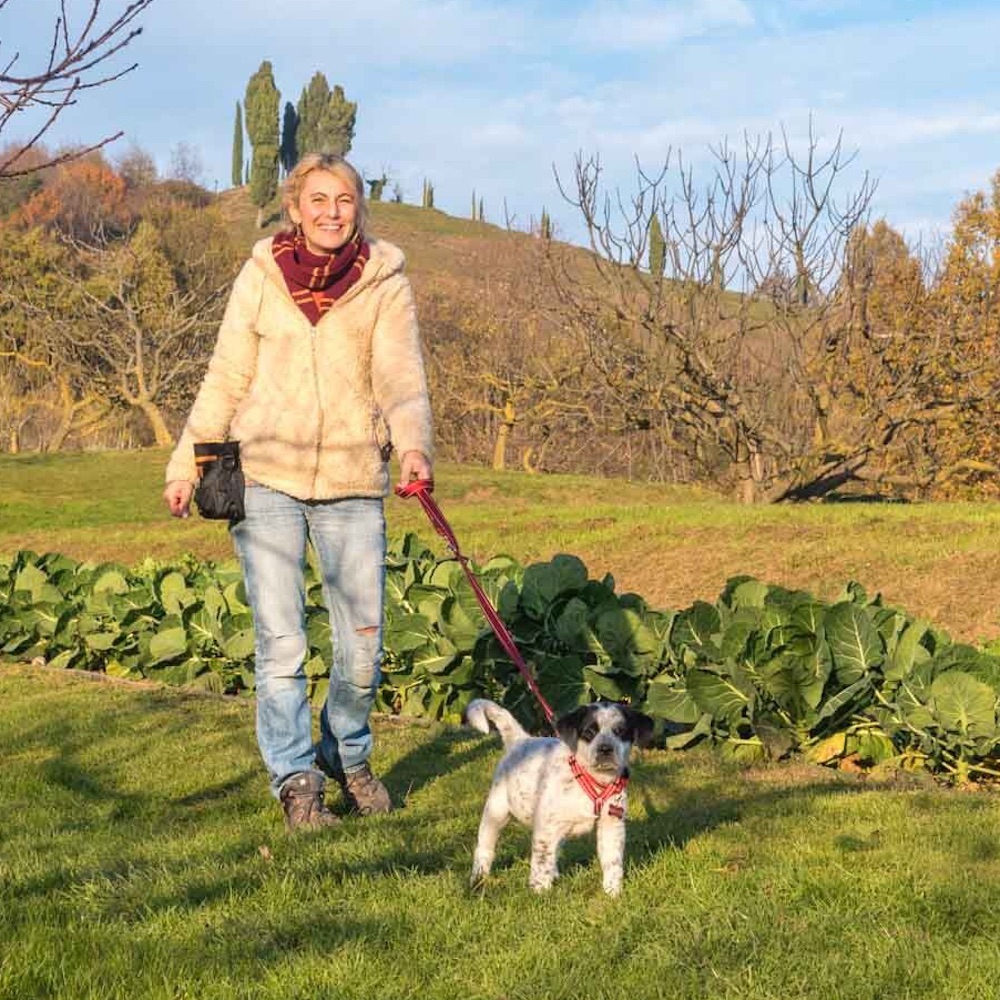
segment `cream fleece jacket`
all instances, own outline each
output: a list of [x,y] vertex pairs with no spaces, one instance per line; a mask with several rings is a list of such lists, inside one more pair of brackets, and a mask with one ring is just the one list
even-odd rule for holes
[[385,496],[389,489],[388,457],[391,445],[401,455],[413,449],[433,457],[432,421],[413,296],[399,248],[381,241],[370,240],[371,255],[359,280],[313,327],[293,301],[271,252],[271,238],[260,240],[234,282],[211,360],[183,431],[166,469],[166,481],[197,479],[192,444],[237,439],[246,478],[301,499],[330,499],[351,496]]

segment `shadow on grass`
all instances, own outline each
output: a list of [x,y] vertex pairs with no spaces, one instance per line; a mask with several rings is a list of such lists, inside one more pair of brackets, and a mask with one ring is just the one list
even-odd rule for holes
[[[463,887],[469,871],[480,814],[500,751],[497,741],[462,729],[431,726],[407,738],[408,747],[392,760],[382,776],[400,808],[392,815],[370,819],[348,818],[335,830],[289,839],[281,829],[280,811],[269,795],[247,718],[204,719],[202,701],[148,694],[131,695],[127,710],[116,704],[76,720],[51,717],[14,726],[5,740],[20,751],[14,794],[38,790],[21,815],[16,808],[0,826],[4,839],[28,843],[48,832],[60,839],[47,870],[19,882],[18,892],[44,894],[94,882],[111,884],[107,898],[126,911],[141,907],[192,909],[234,895],[251,897],[273,877],[304,878],[307,871],[337,883],[359,877],[433,876],[449,871]],[[735,771],[720,774],[714,767],[689,767],[681,755],[656,754],[639,759],[633,772],[627,858],[629,865],[651,860],[666,850],[681,850],[695,838],[753,815],[811,809],[817,797],[871,790],[877,786],[800,772],[793,783],[760,784]],[[531,832],[512,823],[501,839],[495,871],[527,867]],[[568,841],[563,852],[562,871],[596,864],[593,834]],[[93,851],[82,859],[72,856],[75,837]],[[144,768],[155,777],[142,781]]]
[[397,802],[404,802],[421,791],[428,784],[495,755],[497,747],[493,741],[477,739],[468,730],[441,728],[429,730],[429,740],[421,743],[392,765],[381,777]]
[[[681,761],[674,758],[634,768],[629,790],[630,810],[627,832],[626,863],[640,865],[653,859],[666,850],[683,850],[688,843],[723,826],[737,824],[750,817],[771,812],[786,814],[797,809],[810,810],[818,796],[849,795],[880,789],[880,785],[831,777],[817,767],[815,779],[802,778],[800,773],[795,782],[781,787],[765,787],[743,780],[737,792],[728,788],[729,781],[712,778],[699,788],[682,787],[673,792],[670,788],[670,775],[682,769]],[[561,852],[560,871],[567,874],[577,869],[597,864],[594,836],[590,835],[566,841]],[[520,861],[503,848],[503,837],[510,837],[505,829],[494,870],[498,872]],[[530,849],[530,837],[523,857],[526,862]],[[732,781],[740,781],[740,773],[734,773]],[[884,787],[890,791],[894,786],[889,782]]]
[[[839,778],[817,767],[813,778],[797,770],[796,779],[785,784],[765,786],[747,779],[750,771],[735,771],[725,784],[716,777],[697,788],[684,787],[664,795],[662,791],[664,772],[668,783],[670,771],[679,770],[672,760],[661,764],[641,767],[630,789],[630,798],[642,807],[643,817],[629,822],[629,843],[636,860],[647,858],[665,848],[682,849],[692,840],[725,825],[739,823],[750,815],[774,811],[785,813],[800,806],[805,810],[820,796],[855,794],[873,789],[873,784]],[[733,781],[737,782],[739,790],[734,792],[725,787]]]

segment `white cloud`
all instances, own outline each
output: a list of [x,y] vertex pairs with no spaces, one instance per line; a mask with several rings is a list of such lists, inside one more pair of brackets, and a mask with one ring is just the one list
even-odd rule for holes
[[530,38],[527,16],[517,8],[468,0],[381,0],[377,3],[335,4],[327,0],[297,0],[293,7],[270,0],[215,0],[206,6],[203,0],[158,0],[150,17],[150,32],[163,31],[166,38],[185,37],[200,48],[199,36],[221,36],[229,50],[245,50],[252,45],[257,61],[269,57],[276,66],[287,63],[322,67],[328,75],[359,72],[365,68],[470,65],[494,55],[520,50],[523,38]]
[[987,136],[1000,134],[1000,113],[955,107],[940,109],[933,112],[917,111],[898,111],[887,108],[876,108],[854,117],[846,127],[852,136],[863,149],[874,151],[887,147],[895,148],[970,136]]
[[524,127],[517,123],[509,121],[498,121],[478,126],[470,131],[470,141],[485,147],[495,147],[507,151],[511,151],[520,146],[529,138],[529,134]]
[[749,5],[742,0],[677,0],[666,4],[660,0],[594,0],[590,6],[581,12],[571,33],[570,44],[578,44],[592,50],[649,50],[667,47],[683,40],[702,36],[718,29],[751,27],[755,22]]

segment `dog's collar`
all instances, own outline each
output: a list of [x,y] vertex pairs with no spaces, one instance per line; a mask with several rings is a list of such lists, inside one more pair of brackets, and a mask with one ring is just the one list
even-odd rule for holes
[[[605,804],[616,795],[625,791],[628,783],[628,773],[618,776],[611,783],[601,783],[580,766],[575,755],[571,755],[569,759],[569,765],[574,778],[594,804],[594,815],[599,817]],[[620,819],[624,819],[624,807],[619,803],[611,803],[608,807],[608,815]]]

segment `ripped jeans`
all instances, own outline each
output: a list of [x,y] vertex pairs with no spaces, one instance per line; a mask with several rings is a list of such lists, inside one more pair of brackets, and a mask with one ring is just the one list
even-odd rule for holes
[[239,559],[255,629],[255,666],[258,744],[276,797],[289,776],[316,768],[311,715],[304,665],[307,653],[305,573],[307,540],[314,547],[321,576],[323,598],[329,614],[333,651],[328,694],[320,716],[321,754],[337,771],[350,772],[365,764],[373,748],[369,717],[380,676],[385,565],[385,522],[381,498],[353,498],[325,501],[302,501],[260,485],[248,485],[245,496],[246,518],[230,528]]

